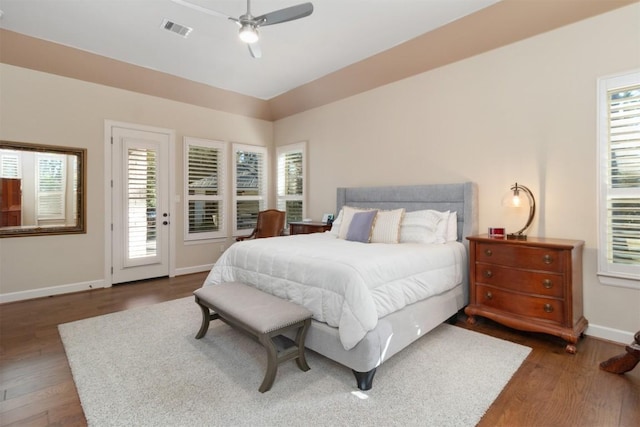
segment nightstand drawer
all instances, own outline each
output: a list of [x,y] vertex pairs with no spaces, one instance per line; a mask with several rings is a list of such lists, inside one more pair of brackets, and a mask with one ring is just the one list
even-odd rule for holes
[[564,261],[565,251],[544,248],[519,246],[506,244],[498,245],[487,243],[480,243],[476,245],[476,261],[514,267],[557,272],[562,272],[564,267]]
[[524,293],[530,293],[560,298],[564,297],[563,281],[564,279],[563,275],[550,273],[514,269],[493,264],[477,263],[475,271],[475,280],[477,283],[488,284],[496,287],[518,291]]
[[484,306],[523,316],[556,322],[561,324],[564,322],[563,301],[551,298],[535,297],[514,293],[491,287],[480,285],[476,285],[476,301]]

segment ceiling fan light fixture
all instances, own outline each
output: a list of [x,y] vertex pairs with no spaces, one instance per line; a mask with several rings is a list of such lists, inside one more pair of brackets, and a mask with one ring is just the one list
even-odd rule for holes
[[244,42],[250,44],[257,42],[259,37],[258,34],[257,29],[253,24],[247,23],[242,25],[239,31],[239,38]]
[[314,9],[312,3],[308,2],[303,3],[277,10],[258,16],[251,15],[251,0],[246,0],[247,6],[245,13],[236,18],[217,11],[200,6],[191,2],[191,0],[170,0],[178,4],[209,15],[220,17],[233,22],[239,26],[239,39],[248,45],[248,50],[253,58],[261,58],[261,52],[259,44],[259,34],[258,29],[262,27],[296,20],[311,15]]

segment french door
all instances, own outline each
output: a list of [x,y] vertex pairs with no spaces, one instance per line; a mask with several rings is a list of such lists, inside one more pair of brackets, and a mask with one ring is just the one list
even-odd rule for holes
[[112,189],[111,193],[112,221],[111,227],[112,269],[112,283],[115,284],[169,275],[170,226],[169,211],[169,156],[170,134],[125,127],[111,126],[112,170]]

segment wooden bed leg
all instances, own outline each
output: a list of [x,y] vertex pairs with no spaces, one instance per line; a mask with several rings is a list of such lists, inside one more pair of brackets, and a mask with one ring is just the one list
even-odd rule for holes
[[367,372],[360,372],[353,370],[352,371],[356,377],[358,389],[366,391],[371,389],[374,376],[377,368],[375,368]]

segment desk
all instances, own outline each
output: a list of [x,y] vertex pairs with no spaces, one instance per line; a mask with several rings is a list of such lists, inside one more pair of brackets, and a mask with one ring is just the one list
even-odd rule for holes
[[328,231],[331,229],[331,225],[321,222],[305,222],[301,221],[297,222],[289,222],[289,235],[302,234],[308,234]]

